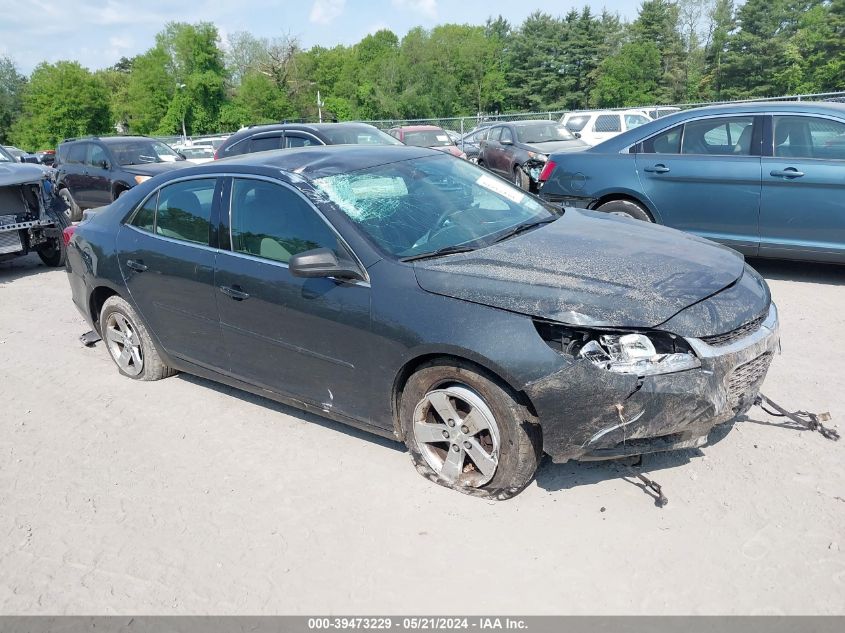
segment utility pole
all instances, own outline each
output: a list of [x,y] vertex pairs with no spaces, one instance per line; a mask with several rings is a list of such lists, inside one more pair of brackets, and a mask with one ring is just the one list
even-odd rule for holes
[[[183,97],[182,102],[183,100],[181,111],[182,140],[182,144],[185,145],[186,143],[186,132],[185,123],[186,105]],[[180,91],[184,91],[186,84],[182,83],[178,83],[177,87]],[[183,95],[184,98],[184,92]]]
[[322,107],[324,104],[322,100],[321,99],[321,95],[319,90],[318,89],[317,94],[318,117],[320,123],[322,123]]

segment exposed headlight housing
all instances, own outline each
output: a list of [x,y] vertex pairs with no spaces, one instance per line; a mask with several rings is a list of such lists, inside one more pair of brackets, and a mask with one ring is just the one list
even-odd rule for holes
[[151,176],[147,175],[137,175],[133,177],[135,181],[138,185],[142,183],[151,178]]
[[548,159],[548,155],[531,151],[528,151],[527,153],[530,159],[533,159],[541,161],[545,163]]
[[538,332],[551,348],[575,358],[584,359],[609,372],[643,376],[673,373],[701,367],[700,361],[691,348],[683,338],[669,333],[659,332],[632,333],[616,332],[601,332],[576,329],[553,323],[534,321]]

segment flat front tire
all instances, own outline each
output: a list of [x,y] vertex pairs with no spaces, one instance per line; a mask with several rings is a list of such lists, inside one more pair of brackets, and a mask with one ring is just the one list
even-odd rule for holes
[[443,486],[471,495],[497,499],[511,498],[525,488],[533,479],[542,454],[542,437],[537,421],[502,382],[473,365],[457,361],[432,361],[422,366],[410,377],[403,390],[400,403],[400,415],[403,437],[414,465],[423,476]]
[[122,375],[138,380],[153,381],[174,375],[176,371],[165,365],[156,349],[146,328],[131,305],[119,296],[115,295],[110,297],[104,302],[100,315],[101,336],[113,361]]

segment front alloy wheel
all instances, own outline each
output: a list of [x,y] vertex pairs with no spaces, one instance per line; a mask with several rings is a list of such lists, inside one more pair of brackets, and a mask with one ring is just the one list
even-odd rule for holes
[[448,483],[476,488],[484,485],[492,479],[498,467],[500,438],[499,430],[492,412],[478,394],[463,385],[453,385],[431,391],[419,402],[414,411],[414,436],[421,453],[429,466],[436,474]]

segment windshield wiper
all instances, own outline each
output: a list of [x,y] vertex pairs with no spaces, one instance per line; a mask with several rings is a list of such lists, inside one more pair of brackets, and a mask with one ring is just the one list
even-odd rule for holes
[[535,227],[553,222],[559,218],[559,216],[550,216],[550,217],[522,223],[515,226],[500,235],[490,243],[498,243],[513,237]]
[[475,251],[478,247],[463,245],[456,245],[441,248],[434,251],[421,253],[401,258],[400,261],[405,262],[434,258],[447,255]]

